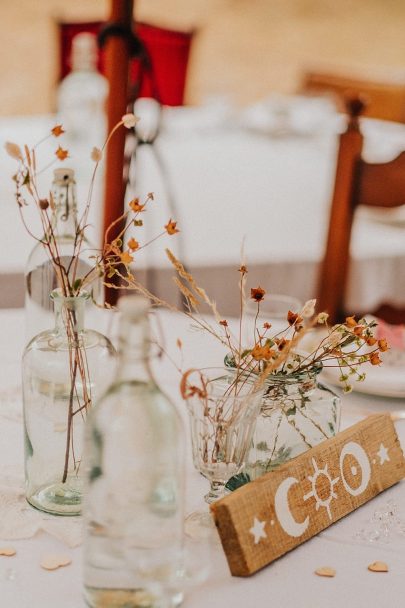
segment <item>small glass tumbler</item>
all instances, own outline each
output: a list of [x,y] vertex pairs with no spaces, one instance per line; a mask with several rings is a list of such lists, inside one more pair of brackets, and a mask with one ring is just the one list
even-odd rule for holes
[[[210,489],[204,500],[209,504],[221,498],[225,493],[225,486],[231,477],[241,472],[244,466],[250,447],[255,424],[260,408],[263,390],[255,387],[251,381],[236,371],[228,371],[223,368],[209,368],[196,373],[199,377],[197,385],[193,385],[189,376],[186,392],[187,405],[190,416],[191,435],[194,467],[210,482]],[[192,513],[187,519],[186,531],[193,524],[212,527],[212,519],[207,511]]]

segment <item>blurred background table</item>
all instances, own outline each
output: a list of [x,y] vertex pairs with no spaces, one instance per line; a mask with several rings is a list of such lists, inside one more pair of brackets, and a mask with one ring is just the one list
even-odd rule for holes
[[[159,135],[153,145],[140,145],[131,162],[127,196],[144,195],[152,190],[156,199],[145,219],[145,227],[138,233],[143,241],[158,233],[170,216],[177,221],[181,233],[168,242],[217,302],[223,315],[236,313],[237,275],[243,245],[251,284],[260,282],[269,291],[294,295],[304,301],[314,296],[319,265],[325,241],[334,176],[338,133],[343,129],[343,120],[326,101],[301,97],[274,97],[240,111],[220,100],[197,108],[164,108]],[[371,216],[360,212],[354,226],[353,259],[347,305],[354,310],[375,309],[382,297],[397,305],[405,305],[405,225],[404,216],[388,214]],[[21,305],[23,296],[22,271],[32,243],[21,226],[13,197],[12,174],[15,166],[1,149],[0,177],[2,205],[0,279],[0,307]],[[369,119],[362,121],[366,144],[365,155],[368,160],[378,162],[391,159],[405,148],[405,126]],[[6,141],[35,143],[55,124],[55,116],[0,118],[0,146]],[[171,273],[161,247],[149,247],[137,260],[138,268],[147,269],[146,277],[151,287],[167,298],[171,290]],[[90,145],[73,151],[68,164],[76,169],[80,202],[84,199],[91,169]],[[102,174],[94,200],[90,220],[93,225],[93,240],[99,242],[102,208]],[[49,159],[53,153],[54,140],[44,147],[41,157]],[[45,192],[51,180],[51,171],[41,176]]]

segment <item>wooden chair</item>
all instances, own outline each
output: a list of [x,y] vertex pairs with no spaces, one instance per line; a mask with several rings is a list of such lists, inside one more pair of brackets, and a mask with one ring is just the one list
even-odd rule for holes
[[367,106],[364,111],[365,116],[397,122],[405,122],[405,76],[401,79],[383,82],[357,78],[338,74],[319,71],[308,71],[304,76],[302,87],[303,92],[314,93],[328,93],[333,96],[339,110],[344,111],[345,99],[349,96],[358,95],[367,100]]
[[[405,151],[392,161],[379,164],[368,163],[362,159],[363,136],[359,127],[359,117],[365,106],[361,99],[355,98],[347,102],[348,120],[347,129],[340,137],[335,183],[331,207],[330,220],[325,253],[321,268],[318,292],[318,310],[328,311],[332,323],[338,322],[347,314],[373,312],[371,311],[345,311],[345,298],[350,258],[350,240],[354,213],[358,205],[389,208],[405,205]],[[405,323],[405,310],[396,310],[387,303],[373,313],[391,323]]]

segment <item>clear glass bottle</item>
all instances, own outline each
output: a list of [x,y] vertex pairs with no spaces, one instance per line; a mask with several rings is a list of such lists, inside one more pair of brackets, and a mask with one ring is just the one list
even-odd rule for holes
[[[26,336],[27,342],[39,333],[51,327],[53,320],[53,306],[50,296],[51,292],[59,286],[54,267],[44,246],[38,242],[30,253],[25,270],[25,302],[26,324]],[[73,170],[68,168],[59,168],[54,170],[54,178],[51,189],[54,202],[56,207],[52,219],[60,261],[67,269],[72,258],[78,219],[77,214],[76,187]],[[84,276],[90,267],[89,256],[93,253],[91,244],[84,238],[82,249],[83,253],[79,254],[79,262],[77,270],[77,277]],[[93,296],[97,298],[100,292],[100,282],[95,282],[92,286]]]
[[108,81],[97,69],[98,50],[96,36],[86,31],[73,37],[71,56],[71,71],[60,83],[57,96],[58,118],[63,125],[66,132],[65,136],[69,147],[99,145],[104,141],[106,133],[106,100],[108,92]]
[[120,298],[119,305],[122,315],[119,336],[119,348],[116,378],[99,402],[89,418],[86,434],[85,454],[87,486],[85,513],[86,527],[84,547],[84,591],[87,605],[93,608],[112,605],[116,608],[131,608],[156,605],[155,593],[164,595],[171,606],[179,605],[183,597],[174,583],[176,566],[181,558],[184,520],[184,432],[182,423],[176,408],[156,384],[151,373],[149,324],[147,316],[149,305],[146,299],[136,296]]
[[55,309],[55,329],[42,332],[29,343],[24,352],[22,361],[26,495],[28,502],[40,510],[59,515],[78,515],[81,510],[84,471],[81,465],[84,425],[91,406],[105,387],[111,369],[115,350],[109,340],[98,332],[84,329],[85,303],[89,296],[85,291],[77,297],[63,297],[59,289],[51,293]]

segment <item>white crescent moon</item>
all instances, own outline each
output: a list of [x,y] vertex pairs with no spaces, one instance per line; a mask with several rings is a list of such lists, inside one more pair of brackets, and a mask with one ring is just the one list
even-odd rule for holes
[[[371,466],[367,454],[360,444],[353,442],[348,442],[341,451],[340,458],[340,463],[341,477],[345,488],[348,493],[353,496],[357,496],[365,491],[369,483],[371,475]],[[361,468],[362,474],[362,478],[360,486],[356,489],[353,489],[346,481],[343,470],[344,458],[349,454],[356,458]]]
[[287,477],[279,486],[275,495],[275,509],[277,517],[282,528],[289,536],[298,537],[304,533],[308,527],[309,523],[309,516],[301,523],[297,522],[292,515],[289,507],[288,498],[288,492],[291,486],[299,482],[295,477]]

